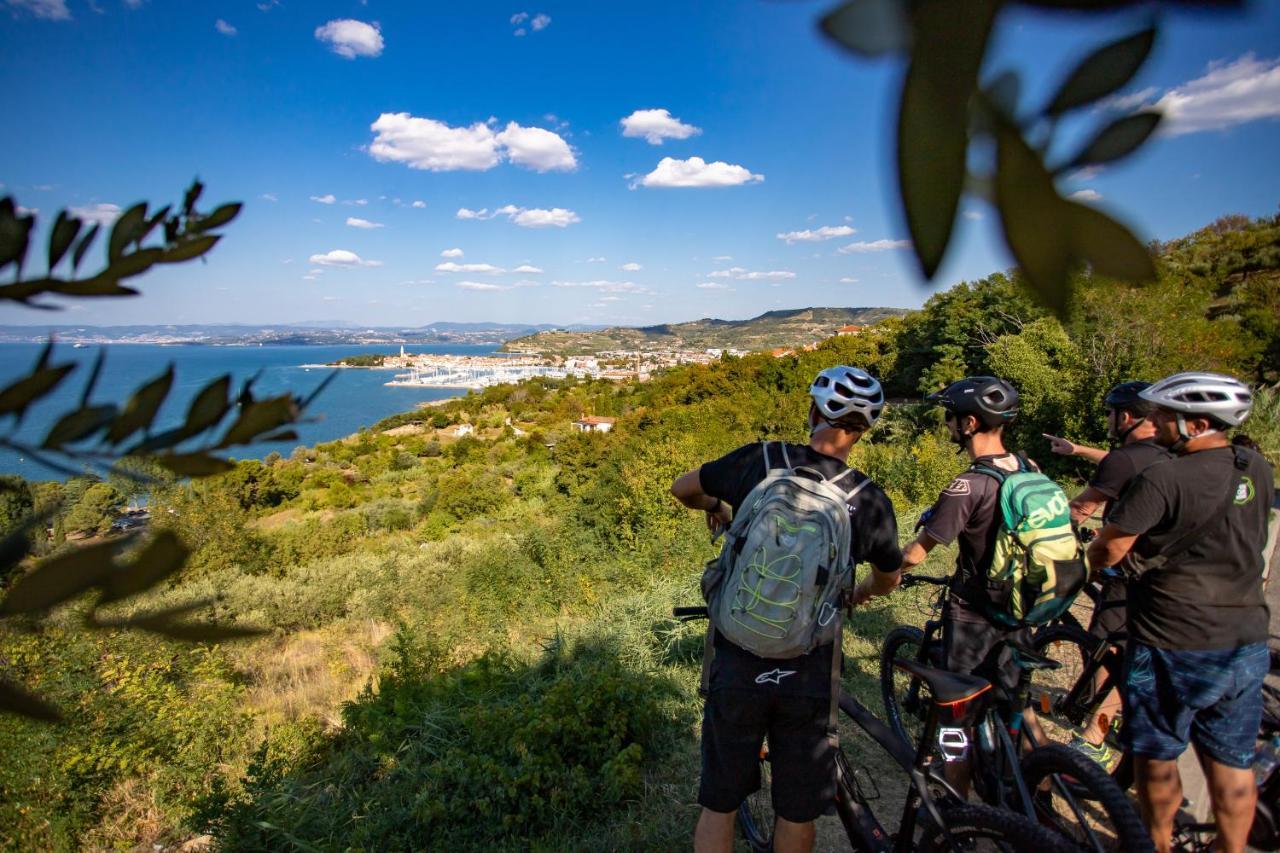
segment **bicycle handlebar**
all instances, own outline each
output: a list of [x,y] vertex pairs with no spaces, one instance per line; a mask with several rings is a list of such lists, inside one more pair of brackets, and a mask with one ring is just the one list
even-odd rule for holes
[[941,578],[925,575],[920,575],[909,573],[903,573],[901,580],[901,585],[904,589],[913,586],[923,584],[938,586],[947,586],[950,582],[950,578],[946,577]]

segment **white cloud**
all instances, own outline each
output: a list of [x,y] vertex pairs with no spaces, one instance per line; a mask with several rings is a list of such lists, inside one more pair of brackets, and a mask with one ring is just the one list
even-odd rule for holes
[[1157,95],[1159,91],[1156,87],[1148,87],[1139,91],[1128,94],[1112,96],[1101,100],[1098,104],[1099,109],[1112,109],[1120,111],[1126,111],[1149,104],[1153,97]]
[[370,221],[362,218],[352,217],[348,217],[345,222],[349,226],[362,229],[376,229],[384,227],[383,224]]
[[513,273],[530,274],[539,274],[544,272],[543,269],[527,264],[523,264],[513,269]]
[[708,277],[717,278],[730,278],[741,274],[747,272],[746,268],[738,267],[734,267],[723,270],[714,271],[708,274]]
[[441,257],[450,258],[458,258],[464,256],[464,251],[460,248],[450,248],[441,252]]
[[257,7],[260,11],[265,12],[280,4],[281,0],[263,0],[263,2],[258,2]]
[[17,205],[16,210],[17,215],[22,216],[35,215],[39,213],[39,208],[29,208],[21,205]]
[[272,193],[264,193],[260,195],[261,199],[273,203],[278,201],[278,196]]
[[1086,188],[1070,194],[1069,198],[1084,201],[1099,201],[1103,198],[1102,194],[1095,190]]
[[310,256],[309,261],[320,266],[345,268],[364,267],[375,267],[383,265],[381,261],[361,259],[356,253],[341,249],[335,249],[323,254],[315,254]]
[[354,59],[359,56],[376,57],[383,52],[384,42],[377,23],[371,24],[352,19],[335,19],[316,29],[314,35],[318,40],[328,43],[333,52],[345,58]]
[[336,197],[332,194],[327,194],[322,196],[310,196],[310,200],[319,203],[329,205],[336,203]]
[[790,245],[799,242],[818,242],[837,238],[850,236],[856,233],[856,229],[846,225],[840,226],[823,226],[817,229],[780,233],[776,235],[778,239],[783,240]]
[[450,261],[441,263],[436,265],[435,270],[441,272],[456,273],[460,272],[471,273],[478,273],[494,275],[503,273],[505,270],[499,267],[485,263],[476,263],[460,264]]
[[556,170],[571,171],[578,167],[572,148],[556,133],[540,128],[525,127],[511,121],[501,133],[495,133],[488,122],[476,122],[468,127],[454,127],[434,119],[413,116],[408,113],[384,113],[370,126],[376,137],[368,148],[368,153],[378,161],[404,163],[411,168],[432,171],[451,171],[458,170],[485,171],[498,165],[505,158],[514,164],[540,172]]
[[350,200],[344,200],[342,203],[346,205],[365,206],[368,204],[368,200],[363,198],[358,199]]
[[607,262],[607,258],[602,256],[600,257],[590,257],[585,260],[585,263],[603,263]]
[[593,280],[583,282],[561,281],[552,282],[553,286],[559,288],[581,288],[596,289],[606,293],[648,293],[649,291],[643,287],[630,281]]
[[463,207],[458,210],[456,214],[456,218],[465,220],[470,219],[478,219],[489,218],[485,216],[488,212],[487,208],[483,208],[478,211]]
[[513,121],[508,123],[506,129],[495,137],[497,143],[505,147],[507,156],[512,163],[542,173],[549,171],[574,171],[578,165],[572,149],[559,134],[541,128],[523,127]]
[[72,207],[69,212],[74,216],[87,222],[105,225],[114,222],[123,210],[118,205],[107,203],[99,203],[85,207]]
[[983,214],[979,211],[973,210],[968,210],[963,214],[966,219],[977,221],[984,218]]
[[529,19],[530,15],[526,12],[520,12],[512,15],[509,22],[513,25],[518,25]]
[[635,111],[630,115],[620,120],[624,137],[643,138],[652,145],[661,145],[665,139],[683,140],[701,133],[700,128],[684,123],[671,115],[667,109],[646,109]]
[[632,182],[631,187],[676,187],[689,188],[733,186],[763,181],[765,176],[752,173],[744,167],[719,161],[708,163],[696,155],[684,161],[668,157],[662,159],[654,170]]
[[425,201],[419,200],[414,200],[411,205],[412,208],[419,209],[425,208],[427,206]]
[[728,284],[712,282],[704,282],[696,285],[697,288],[708,290],[733,290]]
[[124,4],[129,8],[135,10],[141,8],[145,1],[146,0],[124,0]]
[[551,17],[543,13],[537,13],[530,22],[530,26],[534,32],[541,31],[551,24]]
[[621,266],[620,269],[624,271],[638,271],[643,269],[642,265],[636,262],[629,262]]
[[215,21],[215,30],[222,35],[231,37],[237,35],[237,28],[220,18]]
[[742,273],[735,277],[739,280],[745,280],[749,281],[760,280],[786,280],[795,278],[796,274],[791,271],[754,271]]
[[486,208],[475,210],[460,208],[455,216],[460,219],[492,219],[501,215],[520,226],[531,228],[556,227],[563,228],[582,220],[574,211],[562,208],[543,209],[537,208],[523,208],[508,204],[491,212]]
[[909,248],[911,244],[909,240],[895,240],[881,239],[872,242],[861,241],[855,242],[839,248],[837,251],[842,254],[878,252]]
[[71,15],[66,5],[66,0],[7,0],[8,5],[17,9],[27,11],[36,17],[49,20],[71,20]]
[[723,255],[713,257],[712,260],[716,262],[728,262],[733,260],[733,256]]
[[463,281],[457,282],[455,286],[459,288],[477,291],[498,291],[511,289],[509,286],[483,282]]
[[1280,59],[1259,60],[1249,51],[1230,64],[1214,63],[1209,66],[1205,75],[1166,92],[1153,106],[1164,113],[1163,132],[1172,136],[1225,128],[1258,120],[1280,118]]
[[303,280],[313,281],[317,280],[317,276],[308,274],[301,276],[302,281]]
[[839,279],[839,283],[847,284],[851,284],[858,283],[858,279],[853,277],[843,277]]

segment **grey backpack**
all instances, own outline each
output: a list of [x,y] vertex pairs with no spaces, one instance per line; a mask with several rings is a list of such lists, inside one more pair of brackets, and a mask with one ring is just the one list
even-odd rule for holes
[[792,467],[785,444],[777,443],[783,467],[775,468],[770,461],[771,442],[763,446],[766,475],[736,509],[719,558],[707,566],[702,585],[712,625],[732,643],[763,658],[790,659],[838,639],[841,622],[840,596],[852,580],[853,568],[850,550],[851,522],[847,502],[871,480],[864,477],[847,490],[840,483],[857,479],[852,468],[829,480],[812,468]]

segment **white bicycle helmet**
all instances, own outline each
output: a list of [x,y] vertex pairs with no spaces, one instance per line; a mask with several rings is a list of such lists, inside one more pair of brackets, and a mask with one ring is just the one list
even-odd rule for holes
[[1249,417],[1253,400],[1251,391],[1245,384],[1231,376],[1205,372],[1185,372],[1170,376],[1141,391],[1138,396],[1154,405],[1184,415],[1208,417],[1219,424],[1228,427],[1237,427]]
[[813,402],[822,418],[835,425],[841,425],[865,421],[866,429],[870,429],[880,417],[885,405],[885,398],[880,383],[866,371],[856,367],[840,365],[822,370],[814,379],[809,390]]

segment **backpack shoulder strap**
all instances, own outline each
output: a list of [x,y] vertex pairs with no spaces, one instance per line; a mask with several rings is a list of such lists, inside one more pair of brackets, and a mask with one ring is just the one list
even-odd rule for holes
[[767,440],[762,441],[762,450],[765,473],[766,478],[772,469],[769,456],[769,441]]
[[[843,472],[834,477],[827,480],[828,484],[832,485],[842,492],[846,503],[850,500],[871,483],[871,478],[863,473],[861,480],[856,477],[860,472],[853,468],[848,468]],[[841,481],[850,476],[854,477],[854,485],[848,489],[843,488],[840,484]]]
[[789,458],[786,443],[782,441],[778,442],[783,457],[784,467],[790,470],[793,466]]

